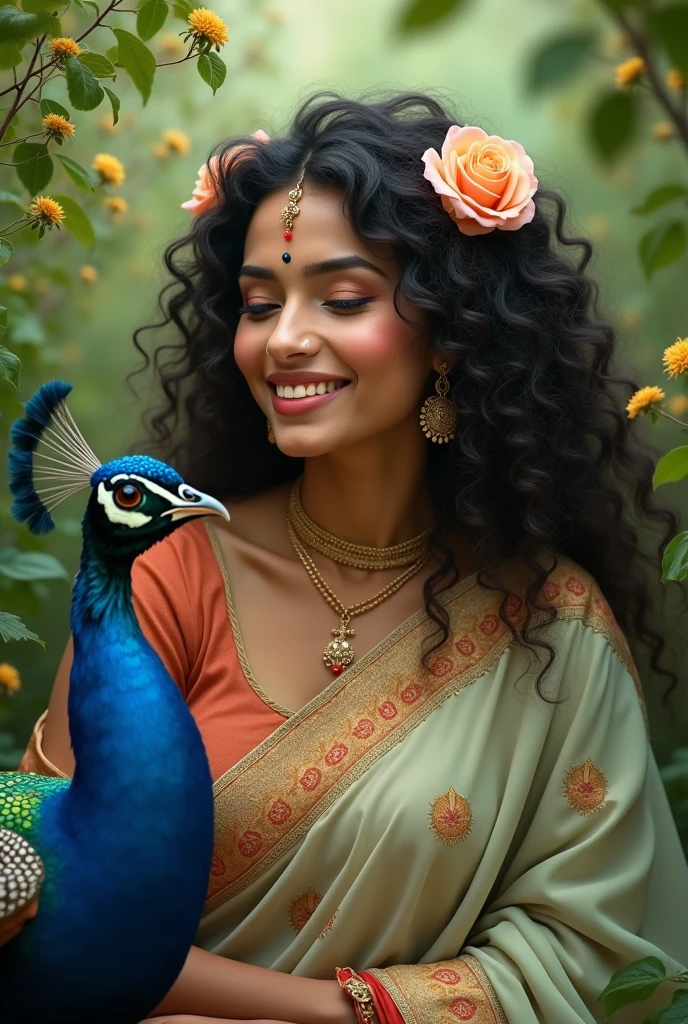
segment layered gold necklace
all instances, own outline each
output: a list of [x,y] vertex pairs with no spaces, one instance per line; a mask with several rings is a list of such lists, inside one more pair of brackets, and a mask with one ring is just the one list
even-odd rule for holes
[[[429,558],[428,540],[432,527],[408,541],[387,547],[372,547],[344,541],[320,527],[305,513],[300,498],[301,478],[295,481],[290,494],[287,513],[287,529],[292,544],[314,585],[340,618],[340,627],[331,629],[335,639],[328,643],[323,653],[323,661],[334,675],[339,675],[355,658],[354,650],[348,638],[355,635],[355,630],[347,628],[351,618],[374,608],[394,593],[417,573]],[[368,570],[385,569],[407,565],[407,570],[368,600],[347,606],[340,601],[325,581],[303,545],[308,545],[337,563]]]

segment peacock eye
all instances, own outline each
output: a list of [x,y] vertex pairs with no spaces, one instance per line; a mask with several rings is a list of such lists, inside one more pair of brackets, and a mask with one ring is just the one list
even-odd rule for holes
[[143,497],[141,490],[136,485],[129,483],[118,486],[114,492],[114,499],[116,504],[121,508],[130,510],[137,507],[141,502]]

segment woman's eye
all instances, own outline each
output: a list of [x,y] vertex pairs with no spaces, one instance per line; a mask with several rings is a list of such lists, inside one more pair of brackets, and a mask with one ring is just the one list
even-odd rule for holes
[[238,313],[240,314],[258,315],[279,308],[279,304],[263,303],[253,303],[255,304],[250,304],[239,307]]
[[323,303],[323,305],[337,309],[350,310],[361,308],[373,301],[373,297],[365,297],[363,298],[358,298],[335,300],[329,300]]

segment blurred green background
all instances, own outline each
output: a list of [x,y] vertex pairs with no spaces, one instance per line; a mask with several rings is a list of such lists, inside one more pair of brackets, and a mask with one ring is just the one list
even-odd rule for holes
[[[116,83],[123,100],[121,122],[114,130],[101,126],[105,107],[80,117],[78,136],[67,151],[86,166],[97,152],[113,153],[123,161],[128,177],[117,193],[128,200],[129,211],[117,221],[94,202],[91,211],[98,241],[89,253],[63,231],[51,234],[3,267],[0,288],[40,311],[46,335],[16,347],[24,363],[19,400],[25,401],[42,380],[59,375],[75,384],[69,407],[101,461],[118,455],[138,435],[145,390],[135,402],[123,381],[138,361],[130,338],[135,327],[156,319],[156,298],[166,278],[161,257],[166,243],[185,231],[190,216],[179,205],[191,195],[198,168],[219,138],[260,128],[279,135],[301,99],[317,88],[334,88],[356,97],[363,89],[432,91],[452,103],[460,119],[521,142],[533,159],[541,184],[561,190],[570,204],[570,229],[587,233],[598,246],[593,272],[601,287],[602,308],[619,329],[619,362],[646,384],[657,384],[676,397],[681,389],[662,374],[662,350],[688,333],[688,296],[685,259],[646,279],[637,258],[638,241],[650,222],[628,213],[655,185],[686,179],[686,153],[677,140],[657,141],[651,126],[662,117],[649,98],[643,106],[634,144],[604,163],[590,144],[588,125],[590,106],[600,89],[613,87],[614,67],[632,53],[597,3],[542,0],[474,0],[435,26],[407,34],[399,33],[400,0],[291,0],[287,3],[218,0],[212,7],[229,25],[230,40],[221,53],[228,65],[227,80],[214,97],[191,64],[158,69],[154,94],[146,108],[128,81]],[[4,645],[0,657],[18,667],[24,685],[4,702],[5,723],[22,749],[36,717],[43,711],[68,633],[70,582],[13,583],[12,607],[46,642],[46,650],[29,642]],[[673,664],[683,683],[671,716],[663,711],[658,698],[666,682],[638,659],[650,708],[654,746],[661,763],[688,735],[686,624],[674,615],[679,602],[668,594],[663,625],[680,658]],[[527,87],[534,52],[553,33],[571,29],[595,32],[596,42],[582,73],[537,92]],[[64,563],[71,578],[77,567],[83,492],[58,507],[56,532],[39,545]],[[662,419],[654,427],[644,416],[638,428],[664,452],[685,442],[685,432]],[[150,44],[159,60],[173,59],[179,23],[171,24]],[[661,500],[673,502],[686,523],[686,481],[660,489]],[[190,146],[186,154],[160,148],[162,133],[169,128],[186,133]],[[49,273],[40,260],[49,247],[68,277]],[[3,538],[27,549],[36,543],[25,531],[11,531]],[[96,268],[98,279],[89,283],[79,277],[84,263]],[[3,453],[2,511],[9,510]],[[9,284],[12,273],[25,276],[24,290]],[[66,103],[58,81],[46,93]]]

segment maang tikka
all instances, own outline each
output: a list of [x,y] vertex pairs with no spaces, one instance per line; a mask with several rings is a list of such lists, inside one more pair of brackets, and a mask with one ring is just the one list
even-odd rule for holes
[[436,395],[428,397],[421,408],[420,417],[420,425],[427,438],[436,443],[446,443],[454,438],[454,432],[457,422],[456,409],[452,401],[446,397],[450,387],[446,372],[448,368],[447,363],[442,363],[440,367],[440,374],[435,385]]
[[[290,242],[292,239],[292,231],[294,218],[300,211],[298,203],[302,196],[302,191],[301,186],[303,182],[305,174],[305,166],[295,186],[288,194],[289,200],[286,206],[281,210],[280,221],[285,225],[284,236],[285,241]],[[282,260],[286,263],[291,262],[291,254],[285,251],[282,255]]]

